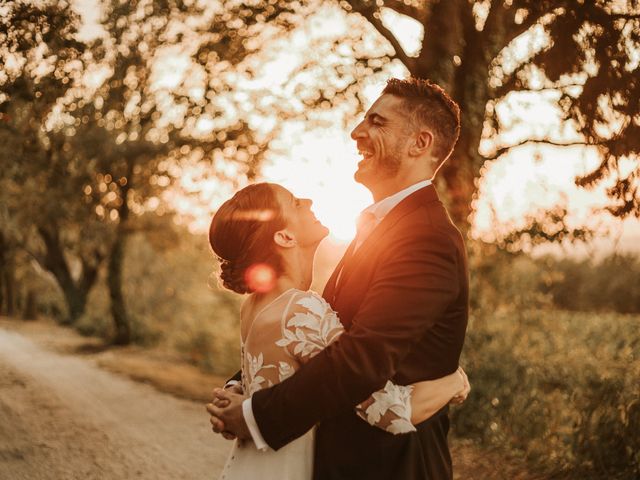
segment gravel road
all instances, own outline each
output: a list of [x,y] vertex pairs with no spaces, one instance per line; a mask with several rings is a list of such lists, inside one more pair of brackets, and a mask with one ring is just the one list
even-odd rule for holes
[[21,334],[0,328],[0,480],[133,479],[216,479],[225,461],[230,443],[211,433],[206,412],[203,405],[162,394],[149,386],[131,381],[100,369],[89,359],[56,353],[43,348]]

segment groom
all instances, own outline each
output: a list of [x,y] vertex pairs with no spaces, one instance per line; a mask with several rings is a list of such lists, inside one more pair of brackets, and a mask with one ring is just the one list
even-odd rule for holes
[[362,156],[354,179],[371,190],[375,202],[361,214],[356,237],[328,281],[323,296],[337,312],[346,330],[340,338],[302,367],[296,374],[278,385],[256,392],[249,400],[227,391],[216,390],[216,398],[230,401],[227,407],[208,406],[214,431],[231,433],[241,438],[253,438],[259,448],[265,444],[278,450],[317,424],[314,479],[452,479],[452,469],[447,440],[449,423],[447,406],[417,427],[417,432],[401,435],[393,435],[371,426],[355,415],[354,407],[390,380],[403,385],[444,376],[456,371],[465,335],[468,316],[468,271],[463,237],[452,223],[431,182],[439,169],[450,155],[458,138],[460,127],[458,106],[440,87],[426,80],[413,78],[408,80],[390,79],[380,96],[351,134]]

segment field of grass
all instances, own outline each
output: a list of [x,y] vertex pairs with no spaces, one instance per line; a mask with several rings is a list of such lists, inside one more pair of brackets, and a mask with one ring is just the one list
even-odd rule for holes
[[475,311],[471,320],[462,360],[472,383],[473,391],[463,408],[454,410],[453,421],[455,435],[478,440],[485,444],[499,447],[514,455],[521,456],[542,473],[558,475],[565,478],[622,479],[640,479],[640,316],[634,315],[571,312],[550,309],[524,310],[506,308],[495,311]]

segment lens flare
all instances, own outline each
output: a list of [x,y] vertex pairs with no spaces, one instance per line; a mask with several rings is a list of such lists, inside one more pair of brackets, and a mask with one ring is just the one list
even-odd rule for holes
[[263,263],[251,265],[245,272],[245,281],[247,285],[252,291],[260,293],[266,293],[270,291],[275,287],[276,281],[276,273],[271,266]]

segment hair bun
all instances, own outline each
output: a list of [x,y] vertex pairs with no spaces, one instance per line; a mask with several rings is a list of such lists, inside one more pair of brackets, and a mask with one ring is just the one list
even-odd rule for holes
[[246,283],[245,278],[246,267],[241,265],[236,261],[232,261],[219,258],[220,264],[220,279],[224,287],[237,293],[242,294],[249,293],[250,289]]

